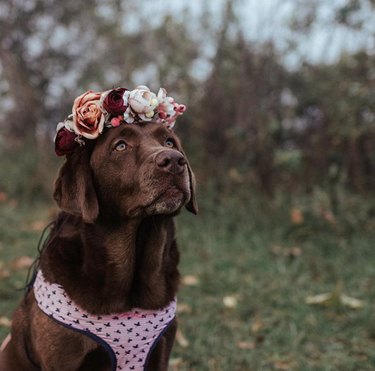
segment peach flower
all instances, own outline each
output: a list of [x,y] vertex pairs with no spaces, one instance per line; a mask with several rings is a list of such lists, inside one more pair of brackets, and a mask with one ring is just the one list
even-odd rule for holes
[[75,133],[89,139],[93,139],[97,138],[103,129],[105,120],[105,116],[101,109],[100,104],[101,93],[90,90],[75,99],[72,110],[73,114],[73,129]]

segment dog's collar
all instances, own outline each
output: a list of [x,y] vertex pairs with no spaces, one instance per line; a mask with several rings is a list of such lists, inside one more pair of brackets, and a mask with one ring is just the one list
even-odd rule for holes
[[76,305],[69,297],[61,285],[46,281],[40,270],[37,274],[33,287],[35,298],[40,309],[46,314],[65,327],[79,332],[90,337],[105,349],[110,357],[112,365],[112,371],[127,370],[145,370],[149,356],[153,348],[175,318],[176,310],[176,300],[174,300],[165,307],[158,310],[147,310],[135,308],[125,313],[106,315],[93,315]]

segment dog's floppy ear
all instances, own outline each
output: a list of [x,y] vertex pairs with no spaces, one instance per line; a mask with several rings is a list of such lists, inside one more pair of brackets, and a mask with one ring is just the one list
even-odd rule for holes
[[186,209],[196,215],[198,214],[198,205],[196,197],[196,182],[194,174],[191,168],[189,163],[187,163],[188,167],[190,186],[190,199],[188,203],[185,205]]
[[198,205],[196,197],[196,183],[195,176],[185,153],[182,151],[183,154],[187,163],[188,172],[189,176],[190,192],[190,199],[186,205],[185,204],[186,209],[196,215],[198,214]]
[[83,217],[84,222],[93,223],[99,215],[99,207],[89,164],[89,151],[84,147],[78,149],[71,154],[67,156],[66,161],[60,170],[56,182],[53,196],[59,207],[64,211],[68,213]]

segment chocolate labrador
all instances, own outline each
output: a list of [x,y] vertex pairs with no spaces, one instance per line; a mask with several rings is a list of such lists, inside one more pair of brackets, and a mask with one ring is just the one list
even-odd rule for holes
[[0,354],[0,370],[5,371],[142,370],[166,370],[177,327],[175,316],[175,299],[179,283],[178,256],[173,218],[184,205],[192,213],[197,213],[194,176],[179,140],[173,131],[157,123],[121,125],[108,130],[96,140],[78,148],[68,156],[60,171],[55,184],[54,197],[61,210],[54,223],[40,256],[35,282],[30,287],[21,304],[14,314],[10,340]]

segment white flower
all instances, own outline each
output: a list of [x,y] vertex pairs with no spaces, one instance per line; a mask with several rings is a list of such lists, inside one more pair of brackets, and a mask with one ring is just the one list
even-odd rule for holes
[[135,114],[131,109],[129,105],[128,107],[124,113],[124,121],[129,124],[133,123],[135,120]]
[[158,115],[157,122],[164,124],[169,128],[173,128],[176,119],[185,109],[185,107],[176,103],[172,97],[167,97],[167,92],[164,88],[160,88],[158,94],[159,105],[157,109]]
[[127,90],[126,89],[123,95],[123,97],[124,105],[128,106],[129,102],[129,98],[131,91]]
[[65,122],[59,122],[56,128],[56,132],[57,132],[63,128],[64,126],[65,128]]
[[[72,132],[74,132],[74,125],[73,120],[68,118],[68,119],[65,120],[64,123],[58,123],[60,124],[58,125],[63,124],[64,127],[68,130]],[[57,132],[59,129],[58,127]]]
[[162,103],[165,98],[167,97],[167,92],[165,88],[160,88],[158,92],[157,98],[158,98],[159,103]]
[[155,94],[151,92],[149,88],[145,86],[139,86],[129,93],[128,99],[129,105],[134,112],[144,121],[149,121],[153,118],[155,109],[158,105],[159,101]]
[[165,116],[165,115],[169,117],[173,116],[175,114],[174,105],[174,99],[170,97],[167,97],[167,92],[164,88],[160,88],[158,94],[159,105],[158,108],[159,113],[162,112],[161,116]]

